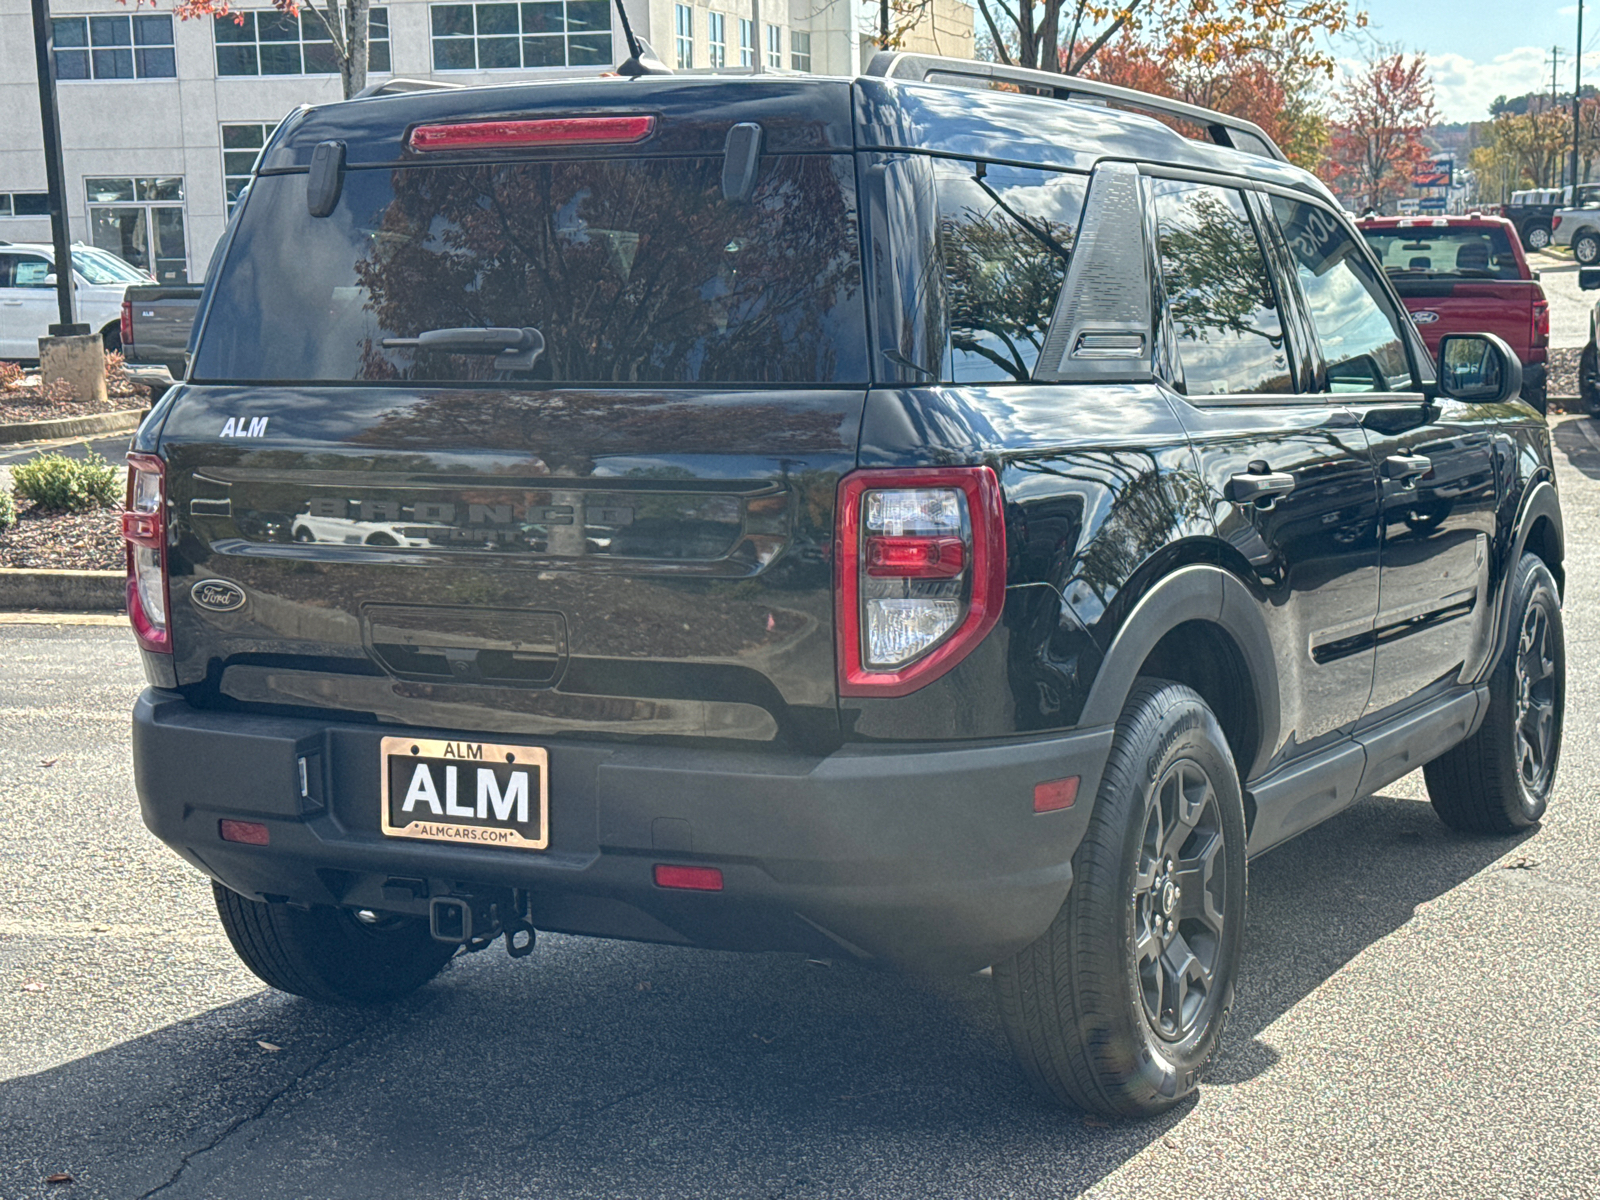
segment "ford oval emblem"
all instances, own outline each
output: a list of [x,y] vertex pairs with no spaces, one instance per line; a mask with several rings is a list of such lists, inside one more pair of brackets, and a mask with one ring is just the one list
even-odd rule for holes
[[1412,313],[1415,323],[1420,325],[1433,323],[1439,321],[1439,313],[1429,310],[1422,310]]
[[246,596],[242,588],[232,583],[217,579],[208,579],[197,582],[191,589],[191,597],[195,604],[204,609],[215,612],[226,612],[240,609],[246,602]]

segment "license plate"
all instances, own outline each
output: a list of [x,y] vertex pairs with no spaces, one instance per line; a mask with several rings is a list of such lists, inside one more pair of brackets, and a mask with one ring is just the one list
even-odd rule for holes
[[382,790],[381,830],[386,836],[539,851],[548,848],[548,755],[543,748],[462,741],[385,737],[381,742]]

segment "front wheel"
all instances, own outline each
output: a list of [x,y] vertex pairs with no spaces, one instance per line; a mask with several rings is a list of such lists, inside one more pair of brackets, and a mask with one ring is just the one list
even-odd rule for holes
[[1565,656],[1560,600],[1550,570],[1536,555],[1524,554],[1513,581],[1511,637],[1489,682],[1489,708],[1477,733],[1424,768],[1429,797],[1439,817],[1454,830],[1508,835],[1532,826],[1544,815],[1553,786],[1561,745],[1564,710]]
[[223,928],[239,959],[272,988],[318,1001],[342,1004],[374,1004],[395,1000],[423,986],[440,972],[457,947],[434,940],[424,919],[321,906],[303,909],[251,900],[213,882],[214,897]]
[[1535,225],[1529,229],[1527,233],[1526,244],[1529,249],[1536,251],[1542,251],[1550,245],[1552,238],[1550,228],[1540,225]]
[[1238,773],[1218,722],[1202,698],[1186,686],[1146,679],[1137,685],[1122,711],[1087,833],[1073,860],[1074,879],[1067,900],[1046,933],[993,971],[1002,1024],[1023,1072],[1046,1098],[1111,1115],[1150,1115],[1166,1110],[1194,1090],[1217,1050],[1231,1005],[1242,945],[1246,884],[1244,815]]
[[1572,245],[1574,256],[1578,263],[1585,266],[1593,265],[1600,260],[1600,234],[1590,231],[1585,231],[1574,238]]

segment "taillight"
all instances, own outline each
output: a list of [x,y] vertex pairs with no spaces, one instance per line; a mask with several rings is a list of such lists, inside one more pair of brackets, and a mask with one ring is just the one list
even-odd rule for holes
[[946,673],[974,648],[998,621],[1005,590],[1005,537],[998,479],[988,467],[858,471],[842,479],[838,491],[837,621],[839,681],[841,695],[901,697]]
[[122,535],[127,545],[127,612],[137,640],[146,651],[172,653],[168,624],[167,541],[164,462],[155,455],[130,453],[126,504],[122,519]]
[[119,328],[120,342],[125,354],[133,343],[132,308],[131,300],[124,299],[121,304]]
[[1533,303],[1531,319],[1531,345],[1536,348],[1548,345],[1550,333],[1550,307],[1547,300],[1537,300]]
[[646,140],[654,130],[655,117],[650,115],[630,115],[519,120],[492,120],[416,126],[408,135],[407,144],[412,151],[431,152],[469,149],[511,149],[544,146],[549,147],[631,144]]
[[1551,222],[1552,233],[1559,228],[1562,219],[1559,213],[1552,215]]

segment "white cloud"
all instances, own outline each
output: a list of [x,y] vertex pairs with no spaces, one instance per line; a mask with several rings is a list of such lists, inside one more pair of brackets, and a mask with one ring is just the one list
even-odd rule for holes
[[[1548,92],[1550,84],[1549,51],[1534,47],[1523,47],[1506,51],[1484,64],[1454,53],[1431,53],[1426,57],[1434,86],[1437,111],[1442,122],[1479,121],[1489,119],[1489,106],[1497,96],[1515,97],[1534,91]],[[1600,52],[1589,52],[1584,55],[1585,79],[1600,85]],[[1563,61],[1558,88],[1570,95],[1572,80],[1571,63]],[[1342,59],[1338,65],[1341,80],[1362,70],[1362,63]]]

